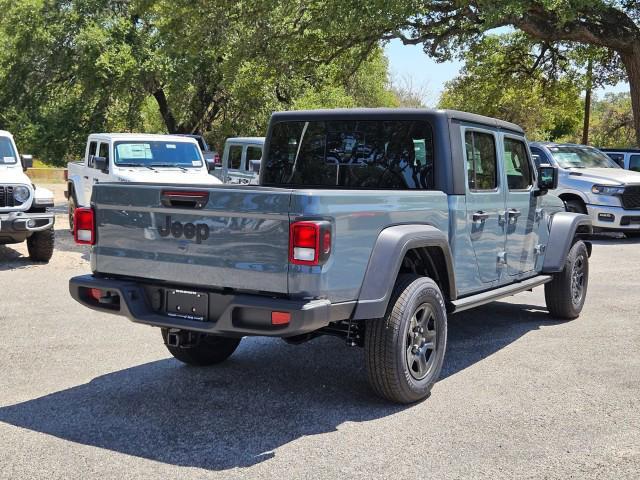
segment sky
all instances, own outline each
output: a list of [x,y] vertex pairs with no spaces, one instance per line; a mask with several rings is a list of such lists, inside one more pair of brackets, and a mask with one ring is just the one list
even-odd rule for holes
[[[410,79],[415,86],[424,87],[429,92],[425,100],[428,106],[435,106],[444,87],[445,82],[454,78],[462,67],[462,62],[454,61],[442,63],[436,63],[423,52],[422,46],[404,45],[398,40],[392,40],[385,48],[385,52],[389,60],[391,74],[396,80]],[[607,92],[628,92],[628,84],[622,83],[612,87],[608,87],[595,92],[600,96]]]

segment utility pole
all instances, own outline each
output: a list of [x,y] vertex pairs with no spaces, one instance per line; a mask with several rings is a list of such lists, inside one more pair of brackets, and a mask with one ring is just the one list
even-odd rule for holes
[[582,139],[582,144],[588,145],[589,140],[589,134],[590,118],[591,104],[592,90],[593,84],[592,80],[593,70],[593,63],[592,59],[589,59],[587,67],[586,78],[585,102],[584,107],[584,121]]

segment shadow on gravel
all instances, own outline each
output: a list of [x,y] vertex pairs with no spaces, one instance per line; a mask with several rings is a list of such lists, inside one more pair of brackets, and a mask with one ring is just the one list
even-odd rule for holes
[[28,267],[37,263],[31,261],[28,257],[24,257],[20,252],[6,245],[0,245],[0,272],[19,269]]
[[[408,407],[391,405],[375,398],[367,385],[363,350],[347,348],[337,339],[324,337],[300,346],[291,346],[279,341],[262,338],[245,339],[237,352],[225,363],[217,367],[201,369],[186,367],[171,359],[156,361],[98,377],[91,382],[12,406],[0,408],[0,421],[74,442],[175,465],[215,470],[248,467],[273,457],[275,449],[304,436],[334,431],[345,422],[363,422],[395,414]],[[450,318],[450,340],[442,377],[447,378],[505,347],[530,331],[554,323],[545,311],[535,306],[497,303]]]

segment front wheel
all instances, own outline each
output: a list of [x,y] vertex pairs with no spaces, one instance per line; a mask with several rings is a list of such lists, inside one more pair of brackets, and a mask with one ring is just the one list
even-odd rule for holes
[[53,228],[46,230],[35,232],[29,237],[27,239],[27,247],[31,260],[38,262],[49,262],[54,252],[55,234]]
[[588,260],[588,252],[585,244],[581,241],[577,241],[570,250],[565,263],[564,269],[560,272],[554,274],[551,282],[545,284],[545,298],[547,307],[550,313],[555,317],[563,319],[574,319],[578,317],[585,303],[588,284],[589,265]]
[[447,342],[447,319],[443,296],[438,286],[432,279],[415,275],[404,275],[398,278],[385,318],[367,321],[365,329],[365,356],[369,381],[376,394],[390,401],[403,404],[413,403],[428,397],[433,386],[439,376],[442,366]]
[[167,340],[169,329],[162,328],[161,331],[165,345],[173,357],[186,364],[196,366],[208,366],[220,363],[224,361],[233,354],[240,342],[242,338],[232,338],[201,334],[200,338],[197,344],[185,348],[180,346],[173,346],[169,345]]

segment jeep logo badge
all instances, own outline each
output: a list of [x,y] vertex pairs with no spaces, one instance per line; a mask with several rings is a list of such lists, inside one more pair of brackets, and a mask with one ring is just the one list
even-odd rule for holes
[[195,239],[196,243],[199,244],[208,239],[210,232],[208,225],[201,223],[182,223],[178,221],[172,222],[171,216],[167,216],[165,219],[165,227],[159,226],[158,229],[159,234],[163,237],[167,237],[170,235],[177,239],[183,237],[189,240]]

